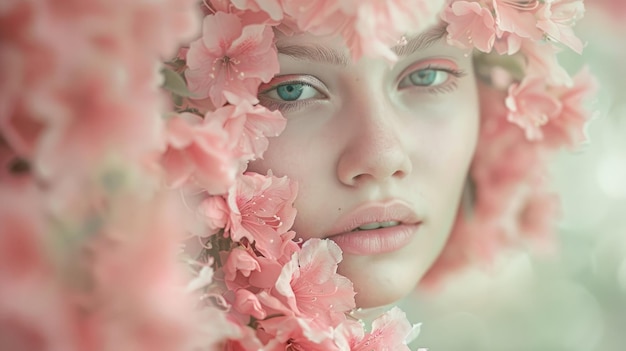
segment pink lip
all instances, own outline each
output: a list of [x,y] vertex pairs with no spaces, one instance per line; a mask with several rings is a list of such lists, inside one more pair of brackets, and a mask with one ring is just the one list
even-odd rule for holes
[[[415,212],[403,201],[394,200],[386,203],[367,203],[357,208],[341,218],[331,230],[328,238],[336,242],[342,249],[346,253],[358,255],[370,255],[386,253],[396,251],[409,244],[422,222]],[[394,221],[400,222],[398,226],[387,227],[369,230],[352,231],[362,225],[374,222],[387,222]]]

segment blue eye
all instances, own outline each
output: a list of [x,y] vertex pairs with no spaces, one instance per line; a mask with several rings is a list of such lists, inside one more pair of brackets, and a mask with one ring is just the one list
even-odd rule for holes
[[316,88],[304,82],[295,82],[291,82],[279,84],[261,94],[267,98],[280,102],[292,102],[317,98],[324,98],[324,95]]
[[293,101],[298,100],[301,96],[303,92],[304,85],[300,83],[293,83],[289,84],[279,85],[276,89],[277,94],[282,100],[287,101]]
[[432,86],[436,86],[444,83],[448,80],[449,74],[448,72],[442,70],[428,69],[422,69],[411,73],[407,77],[410,83],[407,85],[421,86],[428,87]]

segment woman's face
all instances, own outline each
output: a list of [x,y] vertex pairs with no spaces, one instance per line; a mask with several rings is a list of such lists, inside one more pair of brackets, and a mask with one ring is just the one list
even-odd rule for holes
[[356,299],[358,307],[372,307],[392,303],[410,292],[429,268],[445,244],[455,217],[476,143],[479,119],[477,91],[471,56],[466,52],[447,45],[440,29],[432,29],[395,48],[400,58],[393,66],[382,59],[365,58],[353,63],[346,47],[339,39],[302,34],[276,37],[281,71],[269,84],[261,87],[260,102],[271,109],[279,109],[288,120],[286,130],[278,137],[272,139],[263,159],[250,163],[248,170],[264,173],[271,169],[276,176],[285,175],[299,183],[299,192],[295,204],[298,214],[293,228],[299,238],[330,238],[344,250],[339,272],[351,279],[357,292]]

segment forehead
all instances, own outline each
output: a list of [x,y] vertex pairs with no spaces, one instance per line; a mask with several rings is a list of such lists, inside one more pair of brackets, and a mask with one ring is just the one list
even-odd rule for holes
[[[349,50],[341,36],[336,35],[332,36],[319,36],[306,32],[302,32],[291,35],[286,35],[278,31],[276,33],[276,45],[279,53],[290,57],[297,60],[316,61],[333,64],[346,65],[351,62]],[[437,45],[444,47],[448,47],[444,39],[446,32],[446,24],[441,22],[419,33],[399,38],[398,44],[391,47],[391,50],[400,57],[410,55],[415,52]]]

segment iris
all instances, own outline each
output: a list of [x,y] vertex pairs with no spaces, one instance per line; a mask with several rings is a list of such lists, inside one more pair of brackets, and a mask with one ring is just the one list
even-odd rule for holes
[[432,85],[435,81],[437,77],[438,71],[431,69],[425,70],[419,70],[414,72],[409,75],[409,78],[412,84],[419,86],[428,86]]
[[301,97],[304,88],[304,84],[294,83],[280,85],[275,89],[279,97],[285,101],[293,101],[297,100]]

